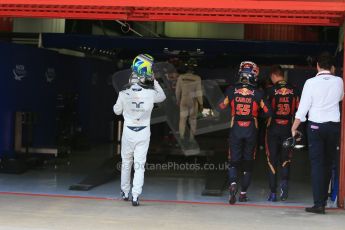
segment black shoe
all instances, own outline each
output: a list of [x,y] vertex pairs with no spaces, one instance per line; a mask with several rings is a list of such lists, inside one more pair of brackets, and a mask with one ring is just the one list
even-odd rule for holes
[[239,202],[247,202],[249,200],[245,192],[244,194],[240,194],[239,197]]
[[126,195],[122,190],[121,192],[121,196],[124,201],[129,201],[129,196],[127,195],[126,197]]
[[230,193],[229,198],[229,202],[231,205],[235,204],[236,200],[237,189],[237,185],[238,184],[234,183],[230,185],[229,191]]
[[288,184],[286,183],[282,183],[281,186],[281,190],[280,199],[283,201],[287,200],[288,196]]
[[277,196],[276,193],[274,193],[270,192],[268,197],[267,201],[274,202],[278,201],[277,200]]
[[137,200],[132,199],[132,206],[139,206],[139,198],[135,199]]
[[309,207],[305,208],[305,211],[308,212],[318,214],[325,214],[325,207],[323,206],[312,206],[314,207]]

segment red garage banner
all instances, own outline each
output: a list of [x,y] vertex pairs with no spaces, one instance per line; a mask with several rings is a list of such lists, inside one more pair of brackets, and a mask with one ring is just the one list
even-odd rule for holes
[[269,25],[265,24],[257,25],[250,24],[245,26],[245,39],[252,40],[265,40],[288,41],[296,41],[315,42],[319,42],[319,34],[318,27],[307,26],[285,25]]

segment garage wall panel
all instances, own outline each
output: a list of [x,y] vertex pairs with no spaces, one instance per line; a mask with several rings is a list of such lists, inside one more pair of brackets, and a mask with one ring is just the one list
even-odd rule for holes
[[0,66],[0,84],[3,88],[2,93],[2,97],[5,103],[1,103],[1,127],[1,135],[7,138],[2,138],[1,153],[6,152],[13,152],[14,135],[13,131],[14,125],[14,115],[16,111],[33,112],[37,114],[37,119],[33,129],[33,145],[37,147],[45,147],[54,146],[55,142],[56,118],[56,96],[59,91],[74,88],[72,79],[73,75],[72,68],[69,68],[69,74],[64,73],[65,61],[68,61],[55,53],[41,49],[5,43],[0,43],[0,49],[3,51],[1,56],[5,57]]
[[114,72],[116,67],[113,63],[105,61],[89,59],[79,59],[77,64],[79,70],[77,91],[79,95],[79,121],[84,133],[89,141],[93,143],[101,143],[109,140],[111,126],[110,125],[111,121],[114,120],[113,105],[115,104],[117,97],[111,82],[111,77]]
[[115,67],[112,63],[93,59],[86,59],[63,55],[42,49],[7,43],[0,43],[0,49],[3,53],[0,56],[0,156],[6,153],[13,154],[14,142],[14,117],[16,111],[33,112],[37,114],[37,121],[34,126],[33,133],[33,146],[38,147],[51,147],[56,146],[56,132],[57,128],[56,117],[57,95],[63,93],[75,93],[79,94],[78,111],[78,119],[77,123],[81,126],[84,133],[90,141],[103,142],[109,139],[109,126],[114,117],[112,107],[116,100],[115,92],[108,77],[115,71]]

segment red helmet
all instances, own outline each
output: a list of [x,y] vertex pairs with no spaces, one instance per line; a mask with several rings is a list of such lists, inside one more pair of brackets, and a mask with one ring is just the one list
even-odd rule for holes
[[242,62],[241,63],[239,69],[239,73],[244,72],[254,74],[256,78],[259,74],[259,68],[254,62],[248,61],[244,61]]
[[259,69],[259,68],[254,62],[248,61],[245,61],[241,62],[239,70],[239,81],[243,83],[254,85],[256,85],[258,81]]

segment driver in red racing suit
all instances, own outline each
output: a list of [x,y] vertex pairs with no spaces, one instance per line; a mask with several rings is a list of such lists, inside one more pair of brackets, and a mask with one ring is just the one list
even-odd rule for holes
[[299,104],[299,98],[295,88],[284,80],[284,71],[279,65],[271,67],[270,77],[274,85],[267,89],[267,96],[271,105],[273,114],[271,119],[268,121],[265,141],[266,143],[266,152],[269,171],[269,180],[270,192],[268,196],[268,201],[277,202],[277,172],[280,165],[280,174],[281,178],[280,187],[280,200],[285,201],[288,197],[288,185],[292,153],[291,149],[285,149],[282,145],[283,141],[291,136],[291,128],[294,116]]
[[[219,108],[223,110],[230,106],[231,114],[229,140],[229,166],[228,170],[229,186],[229,193],[230,191],[229,201],[230,205],[236,203],[236,195],[238,191],[238,180],[239,174],[242,176],[241,181],[241,191],[239,197],[239,202],[246,202],[248,199],[246,193],[251,181],[252,170],[255,157],[258,133],[258,124],[257,119],[260,108],[266,116],[271,116],[271,109],[266,101],[262,90],[257,89],[257,84],[259,69],[255,63],[247,61],[241,63],[239,71],[239,82],[233,86],[229,87],[226,92],[223,101],[219,104]],[[241,172],[238,171],[242,168]]]

